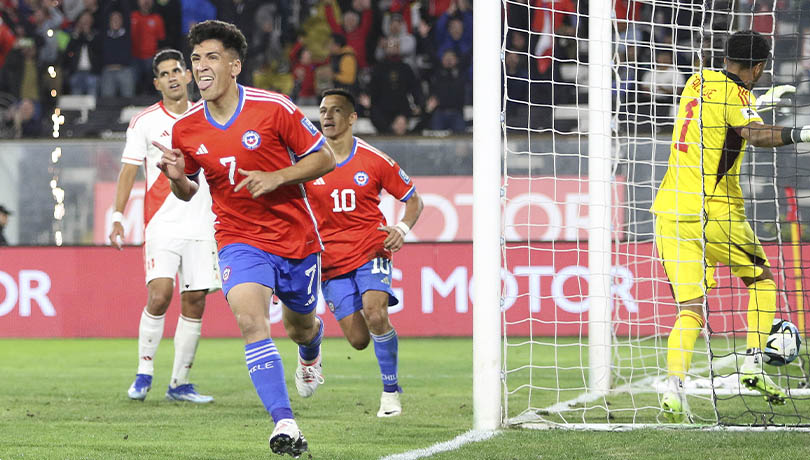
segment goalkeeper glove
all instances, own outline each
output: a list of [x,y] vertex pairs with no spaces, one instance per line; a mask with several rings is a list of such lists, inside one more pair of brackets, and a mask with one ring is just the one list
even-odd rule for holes
[[782,103],[785,96],[792,94],[796,92],[796,88],[791,85],[780,85],[769,88],[770,89],[757,99],[757,110],[761,112],[766,112],[772,110],[781,103]]

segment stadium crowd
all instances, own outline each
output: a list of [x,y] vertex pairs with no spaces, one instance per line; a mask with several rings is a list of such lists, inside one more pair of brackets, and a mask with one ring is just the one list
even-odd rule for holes
[[[0,124],[10,128],[15,137],[33,137],[51,132],[47,128],[58,94],[89,94],[120,101],[139,97],[154,98],[150,60],[157,50],[170,47],[185,51],[184,36],[194,23],[213,18],[235,23],[248,38],[250,53],[239,80],[246,85],[283,92],[301,106],[317,104],[320,91],[331,87],[345,88],[358,95],[360,117],[369,117],[377,133],[399,135],[435,130],[463,133],[469,128],[462,109],[472,104],[472,0],[0,0]],[[670,6],[634,0],[614,0],[618,50],[615,90],[622,104],[620,112],[631,118],[642,112],[647,121],[670,116],[677,93],[702,57],[693,51],[702,21],[719,41],[737,12],[751,12],[750,28],[771,35],[774,29],[774,14],[786,1],[712,1],[713,9],[727,14],[702,15],[703,0],[684,0]],[[572,0],[510,0],[505,7],[506,27],[504,66],[508,89],[507,122],[512,126],[552,127],[554,106],[587,101],[577,64],[587,61],[587,2]],[[777,18],[777,32],[781,24],[797,24],[799,28],[810,28],[810,14]],[[777,53],[796,53],[796,47],[776,47]],[[800,8],[806,10],[810,2],[802,0]]]

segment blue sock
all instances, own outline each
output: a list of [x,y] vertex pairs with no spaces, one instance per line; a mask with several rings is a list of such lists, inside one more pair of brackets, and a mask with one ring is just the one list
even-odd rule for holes
[[374,344],[375,354],[377,358],[382,376],[383,388],[385,392],[395,392],[399,391],[397,372],[398,362],[397,358],[398,350],[398,337],[394,328],[390,331],[381,335],[377,335],[371,334]]
[[264,406],[275,422],[284,419],[294,419],[284,377],[284,372],[281,358],[271,338],[245,345],[245,352],[246,362],[252,382]]
[[316,316],[320,323],[318,332],[311,342],[307,345],[299,345],[299,355],[302,361],[306,363],[314,361],[320,355],[320,346],[322,341],[324,329],[324,323],[322,319]]

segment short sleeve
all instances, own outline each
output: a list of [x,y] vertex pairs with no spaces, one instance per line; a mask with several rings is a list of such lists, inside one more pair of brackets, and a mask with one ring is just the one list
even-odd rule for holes
[[383,189],[400,201],[405,202],[413,195],[415,188],[413,182],[406,172],[394,161],[389,158],[388,159],[380,158],[377,165],[380,169],[381,184]]
[[763,122],[763,120],[756,110],[756,101],[754,95],[750,92],[734,84],[729,90],[727,100],[725,107],[725,120],[727,125],[733,127],[743,127],[753,122]]
[[137,124],[130,124],[126,132],[126,141],[122,156],[122,162],[128,164],[139,166],[145,161],[148,147],[146,136]]
[[299,159],[311,153],[320,149],[326,140],[320,132],[300,110],[300,109],[291,102],[279,108],[277,117],[280,137],[286,145],[295,155]]

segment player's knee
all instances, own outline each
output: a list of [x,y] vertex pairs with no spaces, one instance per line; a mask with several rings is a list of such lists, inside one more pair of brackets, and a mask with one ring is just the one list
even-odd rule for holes
[[373,332],[382,330],[388,328],[388,317],[386,309],[375,309],[369,309],[365,311],[365,315],[369,330]]
[[205,307],[205,292],[187,292],[182,295],[182,314],[187,317],[198,319],[202,317]]
[[150,314],[160,316],[164,314],[167,310],[171,301],[171,292],[165,293],[167,292],[153,290],[149,292],[147,309]]
[[350,344],[354,349],[359,350],[363,350],[369,346],[370,340],[370,336],[367,334],[363,335],[359,334],[354,334],[356,335],[351,335],[347,337]]

